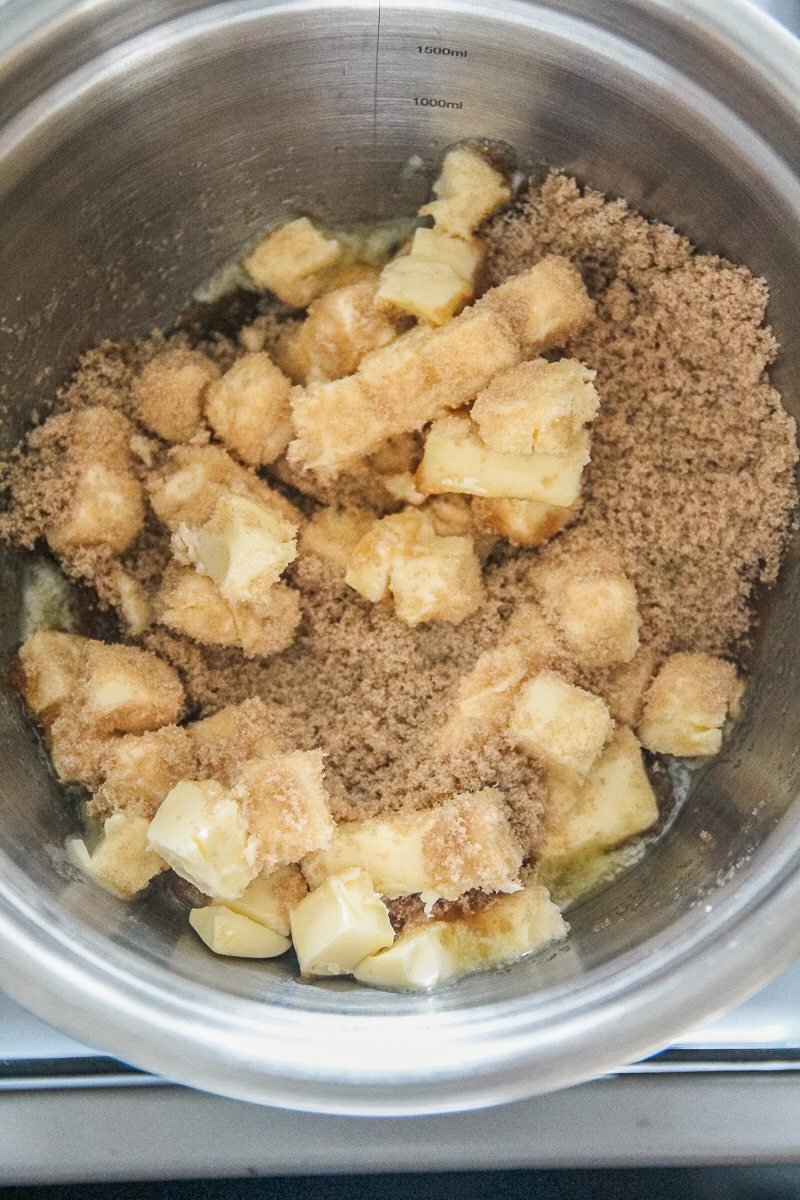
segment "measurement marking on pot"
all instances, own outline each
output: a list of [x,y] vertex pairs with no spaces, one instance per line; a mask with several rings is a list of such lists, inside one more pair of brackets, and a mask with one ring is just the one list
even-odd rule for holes
[[458,49],[446,46],[419,44],[417,48],[418,53],[436,56],[462,58],[468,58],[468,51],[465,49]]
[[463,109],[463,102],[441,98],[431,97],[424,97],[414,96],[414,106],[460,110]]

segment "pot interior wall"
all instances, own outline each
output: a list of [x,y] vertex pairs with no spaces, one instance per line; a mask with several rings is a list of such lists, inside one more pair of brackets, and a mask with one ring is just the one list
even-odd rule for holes
[[[419,13],[401,5],[384,7],[376,57],[377,11],[368,6],[324,6],[302,16],[303,5],[230,4],[187,14],[105,54],[11,126],[0,200],[0,349],[4,390],[3,450],[12,447],[85,347],[105,337],[138,335],[169,323],[199,285],[272,217],[298,210],[346,221],[412,211],[425,195],[442,149],[462,137],[485,136],[511,144],[525,168],[552,162],[678,226],[704,248],[724,253],[770,278],[773,299],[770,314],[783,347],[778,379],[789,407],[797,411],[800,343],[791,333],[800,263],[800,227],[777,160],[727,112],[644,54],[545,6],[526,5],[522,31],[519,5],[497,5],[482,14],[463,5]],[[798,649],[790,635],[798,585],[798,556],[791,555],[778,590],[766,600],[754,655],[749,709],[720,759],[695,774],[688,799],[669,833],[638,867],[573,913],[570,948],[496,976],[469,980],[425,1003],[460,1007],[559,985],[625,951],[646,952],[655,938],[686,913],[698,922],[717,889],[734,890],[753,868],[798,790]],[[132,909],[74,879],[64,867],[61,844],[77,823],[13,694],[7,694],[0,709],[0,740],[5,768],[0,815],[3,871],[24,902],[70,939],[126,956],[128,951],[219,989],[309,1006],[347,1006],[350,1011],[417,1002],[366,994],[341,983],[300,987],[283,964],[255,965],[214,962],[179,923],[178,910],[150,902]],[[18,645],[19,559],[5,562],[0,597],[2,650],[8,654]],[[425,46],[447,47],[458,55],[433,55]]]

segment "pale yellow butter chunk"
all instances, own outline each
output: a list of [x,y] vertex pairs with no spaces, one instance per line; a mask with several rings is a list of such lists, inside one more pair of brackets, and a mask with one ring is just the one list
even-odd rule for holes
[[580,777],[586,775],[598,757],[613,728],[613,723],[605,702],[600,698],[570,683],[555,671],[547,670],[540,672],[524,685],[511,717],[510,736],[516,744],[548,765],[566,769]]
[[19,662],[21,669],[20,689],[28,707],[43,725],[48,725],[59,716],[64,707],[72,697],[78,682],[86,640],[77,635],[41,629],[32,634],[21,647],[19,653]]
[[565,358],[552,362],[539,358],[518,365],[498,374],[478,396],[471,410],[472,419],[477,425],[482,439],[490,448],[507,453],[529,454],[535,451],[554,454],[568,453],[581,429],[595,418],[599,407],[599,399],[593,383],[596,373],[575,360]]
[[566,937],[568,928],[559,910],[551,900],[546,888],[536,883],[529,883],[513,895],[497,897],[470,915],[442,923],[442,943],[459,975],[515,961]]
[[64,474],[71,486],[65,503],[60,504],[59,514],[45,526],[44,535],[51,550],[58,554],[67,553],[86,547],[103,547],[115,554],[120,554],[134,541],[143,527],[145,515],[143,489],[132,469],[130,443],[135,431],[130,422],[120,413],[102,406],[94,406],[50,419],[61,426],[66,444]]
[[544,835],[540,855],[550,872],[562,869],[572,860],[589,853],[612,848],[648,830],[657,822],[659,814],[656,798],[645,769],[639,743],[630,728],[618,727],[583,781],[562,773],[552,772],[548,780],[548,799],[545,812]]
[[185,699],[183,687],[175,669],[153,653],[131,646],[104,643],[86,639],[80,673],[71,702],[87,727],[99,734],[124,733],[142,733],[176,722],[182,714]]
[[458,623],[477,610],[484,596],[480,566],[471,537],[437,535],[430,516],[412,509],[377,521],[357,544],[348,562],[346,582],[368,600],[378,602],[391,593],[398,617],[411,626],[436,619]]
[[372,511],[354,506],[325,506],[314,513],[301,532],[298,551],[302,554],[312,554],[331,563],[344,574],[355,548],[376,521]]
[[238,457],[250,466],[263,466],[272,462],[284,451],[292,436],[289,397],[291,382],[265,352],[244,355],[216,382],[209,386],[206,403],[206,416],[213,431]]
[[208,896],[225,901],[237,899],[259,872],[259,840],[253,836],[241,807],[217,780],[196,781],[182,780],[170,791],[150,823],[147,834],[148,846],[158,854],[182,877]]
[[743,687],[732,663],[703,653],[680,653],[672,656],[663,664],[645,696],[643,715],[638,731],[642,743],[652,751],[684,757],[708,756],[716,754],[722,746],[722,728],[728,716],[736,717]]
[[578,434],[568,453],[556,455],[536,452],[529,454],[510,454],[491,449],[482,442],[476,427],[467,415],[455,414],[435,421],[426,439],[423,457],[415,477],[417,486],[424,494],[459,493],[483,497],[500,497],[538,502],[565,508],[572,506],[579,495],[583,468],[590,461],[588,435],[585,431]]
[[308,886],[298,865],[292,864],[271,871],[263,872],[256,877],[240,897],[229,902],[228,907],[234,912],[242,915],[284,937],[288,937],[290,933],[290,912],[308,893]]
[[370,986],[393,990],[428,991],[448,981],[457,973],[456,964],[443,943],[444,922],[431,922],[427,925],[398,934],[392,946],[373,955],[368,956],[358,963],[353,972],[357,980]]
[[511,827],[501,795],[492,788],[477,793],[461,795],[431,810],[389,815],[366,820],[340,823],[328,848],[305,858],[300,866],[311,887],[319,886],[327,877],[357,866],[368,873],[378,891],[390,899],[420,893],[427,903],[440,898],[455,900],[472,888],[488,892],[511,892],[518,888],[523,851]]
[[242,603],[231,603],[224,599],[211,579],[188,567],[182,567],[173,563],[166,570],[155,604],[156,618],[163,625],[204,644],[230,646],[238,646],[247,656],[268,657],[286,648],[292,643],[301,616],[299,596],[295,590],[280,582],[271,586],[262,597],[257,610],[252,606]]
[[353,869],[329,878],[292,909],[290,917],[292,940],[303,975],[347,975],[365,958],[392,944],[394,933],[386,907],[365,871]]
[[244,764],[238,774],[231,793],[245,814],[249,829],[259,840],[259,867],[269,872],[279,866],[297,862],[305,855],[329,846],[336,827],[330,812],[329,797],[323,781],[323,758],[320,750],[280,753],[255,759]]
[[397,309],[435,326],[444,324],[471,299],[474,293],[471,279],[463,277],[450,264],[443,261],[426,261],[417,259],[413,254],[392,260],[383,270],[376,300],[379,306]]
[[147,841],[148,823],[146,819],[137,815],[117,814],[111,816],[105,821],[100,842],[90,855],[82,839],[71,839],[67,845],[68,854],[74,865],[87,874],[108,891],[127,899],[142,891],[156,875],[167,869],[167,863],[149,846]]
[[580,665],[589,668],[608,667],[631,661],[639,647],[639,615],[636,591],[614,556],[602,550],[588,550],[560,556],[553,561],[538,563],[531,576],[531,581],[547,615],[558,629]]
[[205,398],[209,386],[221,376],[218,366],[201,351],[180,348],[164,351],[145,365],[134,385],[134,399],[138,418],[147,429],[169,442],[188,442],[204,429],[203,413]]
[[173,552],[178,562],[190,563],[212,579],[223,598],[232,603],[249,603],[257,608],[272,584],[277,582],[284,570],[295,557],[297,527],[288,521],[278,512],[248,496],[224,492],[217,500],[214,510],[208,521],[198,527],[181,524],[173,538]]
[[270,232],[244,260],[244,267],[258,287],[273,292],[280,300],[294,307],[305,307],[324,290],[326,273],[339,262],[342,256],[342,247],[335,237],[328,236],[314,226],[308,218],[302,217],[291,221]]
[[394,341],[398,332],[396,322],[376,304],[377,281],[365,280],[341,287],[318,298],[310,306],[307,317],[284,351],[288,356],[286,365],[290,365],[293,380],[304,383],[335,380],[353,373],[367,354]]
[[439,228],[422,228],[415,230],[411,243],[408,257],[420,262],[441,263],[450,266],[457,275],[467,281],[471,282],[483,257],[483,246],[477,238],[451,235]]
[[473,520],[476,528],[501,538],[516,546],[533,547],[544,543],[552,538],[574,520],[579,509],[579,500],[567,507],[536,501],[495,497],[491,498],[475,496],[472,503]]
[[296,436],[287,453],[292,464],[323,473],[335,474],[367,456],[391,436],[417,430],[451,410],[470,403],[498,372],[571,337],[591,315],[592,307],[577,271],[564,259],[546,258],[529,270],[502,283],[440,328],[412,330],[391,344],[366,356],[355,374],[343,380],[294,389],[290,397]]
[[283,954],[292,946],[290,939],[236,911],[225,905],[213,904],[192,909],[189,914],[189,923],[204,943],[217,955],[259,959],[273,958]]
[[419,215],[433,217],[437,227],[449,234],[467,238],[486,219],[510,201],[512,188],[502,174],[493,167],[477,149],[462,145],[448,151],[443,162],[441,173],[432,187],[436,199],[420,208]]

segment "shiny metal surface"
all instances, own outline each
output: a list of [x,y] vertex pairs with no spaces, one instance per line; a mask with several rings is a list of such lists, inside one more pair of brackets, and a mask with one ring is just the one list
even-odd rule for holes
[[[141,333],[170,319],[196,287],[268,218],[287,208],[350,219],[412,209],[425,192],[440,151],[458,137],[482,135],[512,143],[525,166],[551,161],[679,226],[705,248],[720,251],[767,275],[772,285],[771,318],[784,348],[776,380],[797,413],[800,343],[792,326],[800,255],[800,187],[793,172],[798,132],[800,54],[788,36],[740,0],[712,9],[696,0],[571,0],[417,3],[369,3],[170,0],[132,5],[113,0],[78,6],[6,2],[0,42],[6,56],[0,137],[0,348],[6,405],[2,445],[11,446],[82,347],[103,336]],[[755,990],[800,950],[800,813],[798,809],[798,652],[792,637],[800,578],[794,550],[776,591],[764,604],[747,715],[720,759],[697,773],[691,795],[669,835],[635,870],[573,914],[569,947],[498,974],[471,978],[428,998],[382,996],[341,983],[301,985],[279,966],[211,962],[164,906],[127,907],[69,876],[60,846],[75,822],[12,695],[3,697],[0,724],[5,783],[0,803],[0,979],[22,1003],[85,1041],[160,1074],[237,1097],[317,1111],[393,1114],[478,1107],[566,1085],[652,1051]],[[6,654],[17,644],[18,564],[4,564],[0,634]],[[465,57],[432,60],[415,48],[436,43],[468,51]],[[421,96],[461,107],[419,107]]]

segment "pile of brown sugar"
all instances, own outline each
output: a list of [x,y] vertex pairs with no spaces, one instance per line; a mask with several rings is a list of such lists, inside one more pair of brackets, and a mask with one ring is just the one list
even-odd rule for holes
[[[777,346],[763,322],[767,293],[765,282],[719,258],[694,253],[686,239],[555,172],[485,228],[487,288],[552,252],[576,263],[597,306],[595,318],[564,351],[596,369],[601,408],[593,430],[591,463],[578,522],[544,549],[549,554],[586,542],[616,547],[639,593],[643,637],[661,649],[733,653],[752,623],[752,588],[775,581],[795,499],[796,429],[765,374]],[[517,829],[531,852],[536,848],[543,792],[536,768],[524,754],[484,747],[449,763],[433,747],[459,679],[497,638],[516,603],[528,596],[527,572],[538,552],[499,545],[484,568],[487,600],[476,614],[456,627],[442,622],[410,628],[397,620],[388,604],[368,605],[319,559],[302,554],[285,576],[301,593],[303,619],[294,645],[267,661],[248,660],[240,651],[204,646],[155,625],[140,640],[178,667],[198,715],[257,695],[274,712],[276,732],[292,748],[323,748],[337,818],[431,803],[455,792],[495,785],[507,795]],[[87,355],[58,403],[63,408],[103,403],[132,415],[131,386],[135,373],[165,343],[157,340],[136,345],[105,345]],[[32,473],[24,455],[6,473],[14,503],[0,521],[0,534],[16,543],[31,544],[41,512],[54,500],[45,447]],[[140,581],[151,585],[165,562],[166,537],[151,530],[122,562]],[[106,595],[101,560],[66,565]],[[225,366],[236,349],[220,337],[202,346]],[[142,457],[164,453],[157,440],[143,438]],[[292,494],[310,512],[316,502]]]

